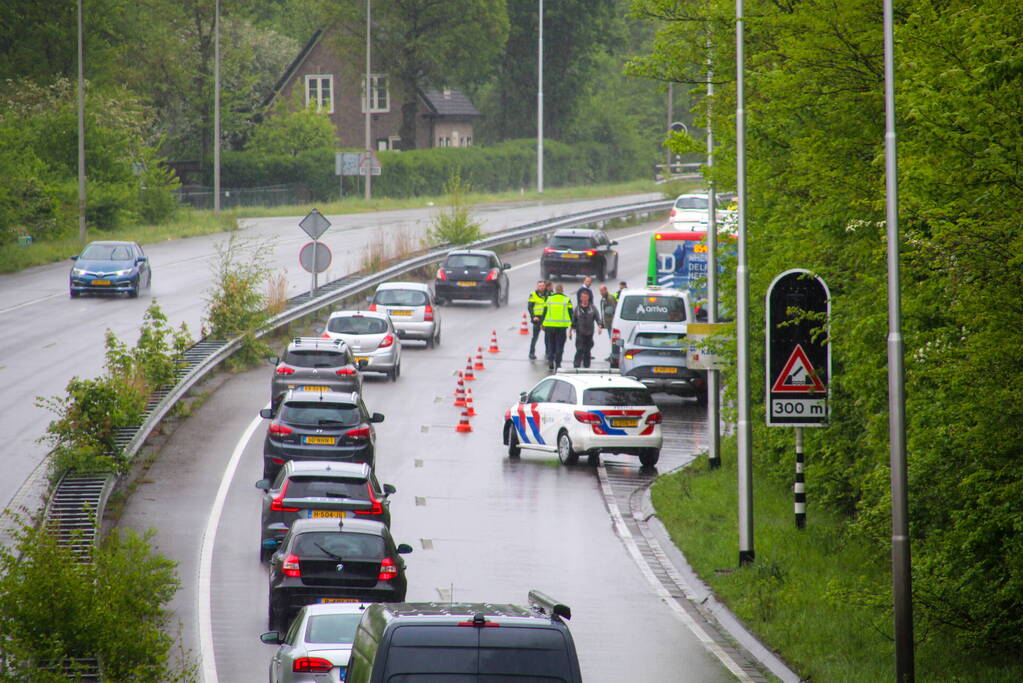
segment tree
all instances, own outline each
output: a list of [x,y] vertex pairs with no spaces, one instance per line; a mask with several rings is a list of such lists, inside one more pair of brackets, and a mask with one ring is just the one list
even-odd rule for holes
[[291,156],[297,156],[303,152],[326,149],[333,150],[337,145],[335,129],[327,114],[316,111],[312,108],[293,110],[283,102],[279,102],[272,112],[255,128],[245,150],[265,155],[281,154]]

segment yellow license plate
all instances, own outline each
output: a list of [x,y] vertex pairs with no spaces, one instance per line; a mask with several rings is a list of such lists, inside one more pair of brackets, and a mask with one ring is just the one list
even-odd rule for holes
[[359,601],[355,598],[321,598],[320,601],[321,604],[328,603],[354,603]]
[[112,281],[108,280],[92,280],[91,284],[95,286],[104,285],[110,285]]
[[679,368],[675,367],[668,367],[658,366],[652,368],[652,372],[656,374],[677,374]]
[[576,259],[580,258],[580,254],[568,253],[564,253],[566,254],[562,254],[562,258]]
[[305,436],[305,444],[324,445],[334,445],[335,441],[335,437],[313,436]]
[[472,281],[458,281],[456,286],[463,287],[474,287],[478,284],[477,283]]
[[309,512],[309,518],[346,518],[346,511],[330,510],[313,510]]
[[356,363],[363,361],[368,361],[370,357],[362,356],[355,356],[354,359]]
[[391,310],[389,314],[392,316],[411,316],[413,311],[402,310]]
[[632,418],[611,418],[610,422],[612,427],[636,427],[638,424],[638,419]]
[[289,385],[289,388],[294,388],[298,390],[316,392],[324,392],[329,391],[329,387],[320,385],[301,385],[297,386]]

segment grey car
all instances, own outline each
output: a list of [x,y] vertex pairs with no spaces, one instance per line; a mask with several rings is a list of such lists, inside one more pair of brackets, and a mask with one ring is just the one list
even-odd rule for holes
[[342,339],[325,339],[318,337],[303,338],[299,336],[289,343],[282,356],[269,359],[275,366],[271,381],[271,401],[275,403],[290,390],[350,392],[362,393],[362,378],[359,368],[348,347]]
[[363,371],[384,373],[392,380],[396,380],[400,376],[401,364],[401,345],[397,333],[388,314],[375,311],[348,310],[332,312],[329,317],[322,337],[333,339],[341,339],[347,344]]
[[276,631],[264,633],[259,637],[262,642],[279,646],[272,659],[269,668],[269,683],[338,683],[344,680],[356,631],[368,603],[328,603],[308,605],[302,608],[285,635]]
[[393,485],[385,484],[381,486],[372,468],[366,463],[307,461],[286,461],[274,480],[260,479],[255,486],[263,491],[261,527],[260,560],[266,562],[279,545],[291,524],[299,518],[360,518],[380,521],[389,526],[390,522],[389,496],[397,491]]
[[707,403],[706,370],[691,370],[687,365],[686,353],[687,345],[685,323],[670,322],[652,323],[637,323],[632,330],[624,346],[620,363],[620,374],[637,380],[649,388],[651,392],[660,392],[695,397],[701,406]]
[[401,340],[420,340],[426,343],[427,348],[432,348],[441,341],[441,321],[439,313],[436,309],[433,295],[426,284],[411,282],[391,282],[379,285],[372,299],[369,310],[387,313]]

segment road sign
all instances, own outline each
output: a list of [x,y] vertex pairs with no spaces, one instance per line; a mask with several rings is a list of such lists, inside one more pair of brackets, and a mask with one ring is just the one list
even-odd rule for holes
[[316,273],[324,272],[330,265],[332,261],[332,254],[327,245],[314,241],[306,244],[301,248],[299,258],[300,264],[306,271]]
[[331,223],[318,210],[314,208],[300,221],[299,226],[314,240],[318,240],[321,235],[330,227]]
[[719,370],[726,368],[724,357],[713,350],[704,346],[707,337],[723,332],[729,327],[729,323],[688,323],[686,337],[688,342],[687,365],[690,369]]
[[361,175],[359,163],[361,154],[357,152],[338,152],[335,156],[335,175],[346,176],[354,176]]
[[359,175],[365,175],[367,166],[369,166],[371,175],[376,176],[381,175],[381,168],[379,160],[374,152],[364,152],[359,155]]
[[826,334],[830,312],[830,293],[823,280],[804,269],[793,269],[780,274],[771,284],[767,292],[766,421],[768,426],[822,426],[827,423],[829,413],[828,387],[831,371],[830,349]]

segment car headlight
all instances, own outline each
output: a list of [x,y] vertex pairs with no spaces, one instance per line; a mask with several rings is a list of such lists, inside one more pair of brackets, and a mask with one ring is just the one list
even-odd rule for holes
[[85,269],[75,268],[72,269],[72,274],[76,276],[82,276],[86,274],[87,272]]
[[131,274],[133,270],[132,268],[128,268],[130,269],[126,269],[113,272],[112,275],[117,277],[121,276],[125,276]]

